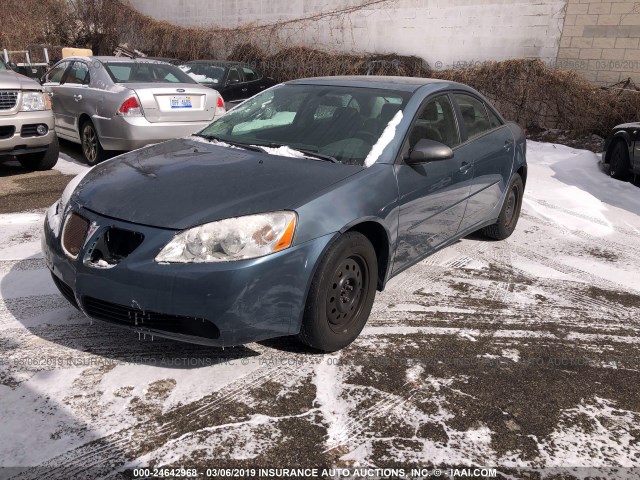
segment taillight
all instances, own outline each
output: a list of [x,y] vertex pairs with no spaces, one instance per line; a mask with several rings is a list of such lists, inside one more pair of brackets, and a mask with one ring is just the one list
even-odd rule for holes
[[132,96],[123,102],[117,112],[118,115],[125,116],[142,116],[142,110],[139,102],[136,96]]
[[215,115],[216,116],[225,115],[226,111],[225,105],[223,99],[220,95],[218,97],[216,110]]

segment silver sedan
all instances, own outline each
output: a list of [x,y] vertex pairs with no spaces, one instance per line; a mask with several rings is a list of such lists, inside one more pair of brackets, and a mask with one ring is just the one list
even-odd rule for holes
[[90,164],[95,164],[106,158],[106,152],[112,150],[132,150],[150,144],[189,135],[203,129],[216,117],[226,113],[223,99],[217,91],[200,85],[178,68],[168,63],[138,58],[94,56],[90,57],[67,57],[56,64],[43,77],[42,82],[45,92],[51,97],[55,119],[55,131],[59,137],[81,144],[84,155]]

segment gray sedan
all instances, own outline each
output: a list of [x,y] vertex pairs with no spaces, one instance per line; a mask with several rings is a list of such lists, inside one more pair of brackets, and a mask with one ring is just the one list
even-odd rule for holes
[[377,290],[382,290],[389,279],[477,229],[492,239],[506,239],[514,231],[519,217],[527,174],[525,135],[517,125],[506,122],[479,93],[462,84],[419,78],[379,77],[330,77],[287,82],[254,96],[194,136],[149,147],[104,163],[73,180],[46,216],[43,241],[44,257],[63,296],[89,316],[147,334],[206,344],[228,346],[296,333],[304,343],[323,351],[335,351],[351,343],[365,326]]
[[55,130],[59,137],[81,144],[85,158],[91,164],[95,164],[106,158],[106,150],[132,150],[150,144],[191,134],[204,128],[216,117],[225,113],[224,101],[217,91],[200,85],[174,65],[153,60],[118,57],[69,57],[58,62],[42,79],[43,88],[51,97],[55,119]]

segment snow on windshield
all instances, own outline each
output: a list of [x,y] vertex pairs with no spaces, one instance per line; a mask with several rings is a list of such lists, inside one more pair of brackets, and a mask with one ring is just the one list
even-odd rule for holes
[[365,167],[369,167],[375,163],[379,158],[384,150],[391,142],[395,136],[396,130],[403,117],[402,111],[400,109],[390,121],[378,140],[373,146],[371,150],[365,159],[364,164]]

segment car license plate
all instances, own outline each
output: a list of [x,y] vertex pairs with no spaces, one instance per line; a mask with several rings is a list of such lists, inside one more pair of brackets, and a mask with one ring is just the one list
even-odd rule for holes
[[189,96],[173,96],[170,100],[170,104],[172,109],[177,108],[192,108],[191,97]]

